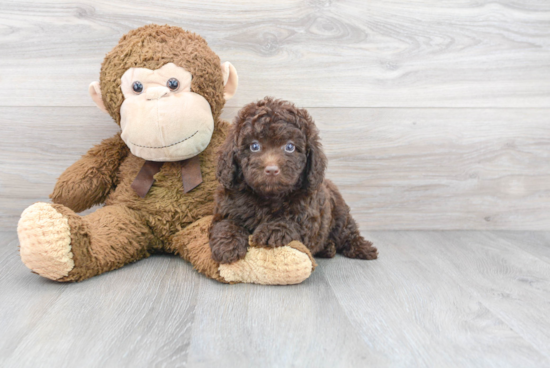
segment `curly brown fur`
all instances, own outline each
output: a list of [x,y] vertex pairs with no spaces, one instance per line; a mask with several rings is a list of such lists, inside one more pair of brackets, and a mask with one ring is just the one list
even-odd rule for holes
[[[210,232],[210,243],[213,259],[221,263],[229,263],[243,257],[244,253],[239,250],[242,245],[240,240],[251,233],[254,243],[272,246],[283,246],[293,240],[299,240],[308,247],[313,255],[324,257],[333,257],[337,251],[350,258],[377,259],[377,249],[361,236],[345,202],[335,185],[324,177],[327,161],[321,146],[317,129],[311,117],[306,110],[297,108],[290,102],[266,98],[258,102],[249,104],[240,110],[226,140],[222,146],[218,163],[217,177],[221,184],[217,189],[213,223]],[[253,152],[257,147],[252,144],[259,144],[259,152]],[[294,151],[290,148],[289,143],[294,144]]]

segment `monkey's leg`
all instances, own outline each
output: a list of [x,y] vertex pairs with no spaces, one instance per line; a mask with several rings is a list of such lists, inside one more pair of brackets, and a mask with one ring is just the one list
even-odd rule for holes
[[197,221],[175,235],[168,250],[178,254],[193,265],[197,270],[208,277],[224,283],[251,283],[273,285],[283,285],[300,283],[309,277],[317,265],[308,249],[302,243],[294,241],[285,246],[276,248],[268,247],[261,247],[251,243],[246,254],[245,258],[230,264],[220,264],[212,260],[208,236],[212,216],[208,216]]
[[96,275],[119,268],[126,264],[148,256],[148,246],[156,240],[145,222],[138,213],[123,206],[106,206],[89,215],[81,217],[68,208],[59,204],[37,203],[24,210],[18,225],[21,257],[26,266],[39,275],[60,282],[81,281]]
[[187,261],[191,263],[196,270],[210,278],[214,279],[221,282],[228,283],[219,273],[219,264],[212,259],[208,236],[208,230],[211,223],[212,216],[207,216],[193,223],[173,236],[170,243],[167,246],[167,251],[177,254]]

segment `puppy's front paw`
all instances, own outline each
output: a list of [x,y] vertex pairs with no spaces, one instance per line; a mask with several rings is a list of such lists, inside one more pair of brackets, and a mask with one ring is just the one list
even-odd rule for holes
[[261,245],[265,245],[275,247],[287,245],[289,243],[294,240],[300,240],[299,233],[286,223],[264,223],[257,227],[253,234],[252,241],[256,244]]
[[212,258],[213,260],[222,264],[232,263],[244,258],[247,252],[248,244],[248,239],[241,236],[228,236],[226,237],[217,237],[210,240],[210,244],[212,253]]

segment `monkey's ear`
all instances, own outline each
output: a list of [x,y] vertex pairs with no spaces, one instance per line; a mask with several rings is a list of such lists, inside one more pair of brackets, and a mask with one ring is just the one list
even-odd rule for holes
[[89,86],[89,93],[93,101],[94,101],[98,108],[107,113],[108,113],[103,101],[101,92],[99,82],[95,81],[96,82],[92,82]]
[[226,62],[221,64],[224,83],[224,96],[225,100],[230,100],[236,92],[238,85],[238,75],[236,69],[230,62]]

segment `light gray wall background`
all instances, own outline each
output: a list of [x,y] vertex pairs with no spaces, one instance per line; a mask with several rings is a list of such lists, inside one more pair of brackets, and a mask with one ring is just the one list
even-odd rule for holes
[[272,4],[261,1],[83,1],[1,0],[0,13],[0,230],[14,230],[21,210],[38,200],[46,200],[61,172],[94,144],[114,134],[119,128],[93,105],[87,93],[88,83],[98,79],[102,58],[128,30],[150,23],[177,25],[201,34],[223,61],[231,61],[239,71],[240,85],[236,97],[228,103],[223,116],[230,120],[242,105],[267,95],[290,100],[309,109],[318,124],[330,162],[327,176],[339,185],[362,229],[491,229],[548,230],[550,219],[550,1],[479,0],[431,1],[388,0],[304,1],[282,0]]

